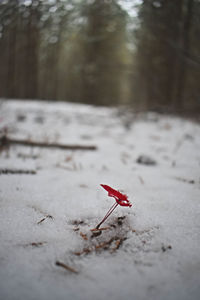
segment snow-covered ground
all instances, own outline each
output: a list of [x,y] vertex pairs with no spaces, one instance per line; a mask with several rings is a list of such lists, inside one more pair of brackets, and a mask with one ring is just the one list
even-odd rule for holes
[[[199,124],[183,119],[155,114],[149,114],[137,116],[130,113],[123,113],[114,108],[91,107],[87,105],[25,101],[0,101],[0,130],[6,127],[7,135],[10,139],[30,140],[39,142],[69,144],[93,145],[97,147],[95,151],[83,150],[68,150],[12,145],[3,148],[0,155],[0,299],[21,300],[45,299],[52,300],[98,300],[102,299],[117,300],[141,299],[156,300],[178,300],[199,299],[200,295],[200,128]],[[106,221],[103,227],[109,227],[98,236],[93,236],[91,230],[97,225],[114,202],[101,187],[101,183],[106,184],[127,194],[133,205],[131,208],[118,207]],[[146,156],[153,161],[149,165],[144,164]],[[23,174],[10,174],[19,170]],[[69,271],[62,266],[69,266]]]

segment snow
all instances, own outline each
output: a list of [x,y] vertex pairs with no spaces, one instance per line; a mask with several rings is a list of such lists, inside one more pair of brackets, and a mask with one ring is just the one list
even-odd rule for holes
[[[22,139],[70,144],[93,145],[98,146],[96,151],[76,151],[11,145],[9,149],[2,149],[0,156],[0,170],[11,169],[34,170],[37,174],[0,174],[0,299],[19,299],[78,300],[106,299],[115,300],[121,299],[176,300],[199,299],[200,289],[200,175],[199,171],[200,161],[200,127],[198,123],[180,118],[152,113],[137,115],[120,111],[119,109],[68,103],[54,103],[31,101],[2,101],[0,103],[0,130],[6,127],[9,138]],[[101,220],[114,202],[100,186],[101,182],[127,194],[133,205],[131,208],[118,207],[102,226],[110,227],[99,236],[91,238],[91,231]],[[138,164],[137,159],[142,155],[156,161],[155,165]],[[56,265],[56,260],[74,269],[77,273],[65,269]],[[105,248],[99,246],[113,238],[115,239]],[[115,250],[117,239],[122,241],[121,245]],[[125,217],[119,226],[119,217]],[[87,254],[84,249],[92,249]]]

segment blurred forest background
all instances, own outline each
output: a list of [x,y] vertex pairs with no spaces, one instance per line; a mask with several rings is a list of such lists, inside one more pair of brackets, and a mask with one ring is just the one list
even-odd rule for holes
[[194,0],[75,0],[0,0],[0,97],[5,98],[36,99],[62,100],[100,105],[130,105],[137,110],[162,110],[170,112],[195,112],[200,111],[200,0]]

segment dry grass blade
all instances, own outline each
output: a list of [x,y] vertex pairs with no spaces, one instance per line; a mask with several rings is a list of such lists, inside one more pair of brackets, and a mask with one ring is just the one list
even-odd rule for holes
[[81,232],[80,231],[80,235],[84,240],[88,240],[88,239],[87,235]]
[[110,240],[103,242],[95,246],[95,248],[96,250],[104,248],[108,248],[111,244],[113,242],[113,238],[110,239]]
[[75,255],[79,256],[83,254],[87,254],[92,252],[94,249],[89,248],[85,248],[81,251],[75,252],[72,253]]
[[119,238],[121,239],[117,239],[115,242],[115,248],[114,246],[111,250],[111,253],[117,250],[123,242],[124,240],[124,238]]
[[99,229],[96,228],[89,230],[93,232],[107,230],[112,228],[109,227],[104,227],[100,228],[97,228]]

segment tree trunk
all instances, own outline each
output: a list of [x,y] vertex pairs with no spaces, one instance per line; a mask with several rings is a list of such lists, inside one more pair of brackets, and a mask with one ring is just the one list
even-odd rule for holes
[[187,9],[185,17],[183,21],[182,42],[182,47],[181,52],[183,52],[179,55],[180,59],[179,58],[180,63],[179,70],[177,88],[175,107],[178,111],[184,108],[184,101],[183,96],[184,98],[185,85],[187,78],[187,66],[186,62],[184,58],[184,54],[188,55],[190,50],[190,33],[192,22],[192,15],[194,0],[188,0],[187,3]]

